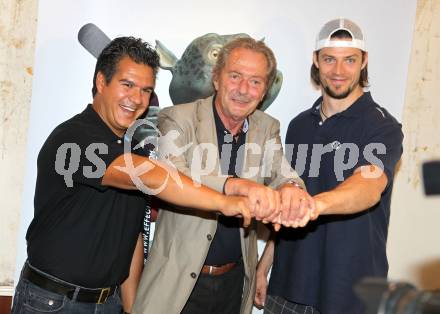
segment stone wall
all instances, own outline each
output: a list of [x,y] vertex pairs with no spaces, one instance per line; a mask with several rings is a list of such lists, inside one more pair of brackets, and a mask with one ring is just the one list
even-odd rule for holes
[[19,229],[21,202],[25,169],[26,138],[27,134],[31,95],[35,42],[38,8],[38,1],[32,0],[1,0],[0,5],[0,175],[0,193],[2,202],[0,206],[0,286],[9,286],[13,284],[15,266],[17,233]]
[[[402,158],[401,167],[397,175],[393,193],[392,210],[388,248],[390,268],[389,276],[396,279],[409,281],[424,289],[440,288],[440,197],[425,197],[423,190],[423,181],[421,175],[421,164],[425,161],[440,158],[440,0],[419,0],[417,4],[416,23],[414,32],[403,116],[404,140],[404,153]],[[395,54],[400,53],[396,48]]]

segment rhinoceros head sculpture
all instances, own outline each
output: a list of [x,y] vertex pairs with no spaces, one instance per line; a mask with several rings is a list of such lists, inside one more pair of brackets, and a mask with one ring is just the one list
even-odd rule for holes
[[[224,45],[235,38],[246,37],[250,37],[246,34],[219,35],[214,33],[208,33],[193,40],[185,50],[180,59],[178,58],[158,40],[156,40],[156,50],[160,56],[160,68],[171,71],[172,75],[172,79],[169,88],[169,94],[174,105],[195,101],[195,100],[208,97],[214,93],[214,88],[212,82],[212,70],[217,60],[219,52]],[[282,73],[277,70],[277,75],[264,100],[260,107],[261,111],[267,109],[279,93],[282,83]]]
[[[213,33],[208,33],[193,40],[185,50],[180,60],[158,40],[156,40],[156,49],[160,56],[160,65],[162,69],[171,71],[173,76],[169,88],[170,97],[174,105],[194,101],[201,98],[206,98],[214,93],[214,88],[212,84],[212,69],[217,59],[220,49],[228,42],[233,39],[240,37],[250,37],[246,34],[220,35]],[[88,23],[81,28],[78,34],[78,40],[84,48],[97,58],[106,45],[110,42],[110,38],[100,29],[92,23]],[[261,111],[267,109],[277,96],[282,86],[283,77],[281,72],[277,70],[277,75],[272,85],[269,89],[260,107]],[[158,108],[150,108],[148,115],[154,119]],[[154,98],[151,104],[152,107],[158,107],[157,98]]]

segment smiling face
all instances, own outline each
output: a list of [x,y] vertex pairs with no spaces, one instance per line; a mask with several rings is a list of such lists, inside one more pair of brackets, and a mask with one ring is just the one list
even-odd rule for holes
[[353,94],[362,93],[362,88],[359,83],[361,70],[367,65],[368,59],[367,52],[362,57],[362,52],[360,49],[348,47],[333,47],[331,48],[324,48],[319,51],[319,53],[314,53],[313,58],[314,65],[319,69],[319,80],[324,93],[335,99],[343,99],[348,97]]
[[267,89],[268,63],[264,54],[244,48],[237,48],[232,50],[224,66],[218,74],[214,75],[213,80],[214,86],[217,92],[215,104],[220,117],[226,126],[240,124],[255,110],[262,100]]
[[96,81],[97,92],[93,102],[93,107],[106,124],[117,136],[121,137],[130,126],[147,110],[149,103],[151,94],[154,88],[155,82],[153,70],[150,66],[143,64],[139,64],[126,56],[121,59],[118,64],[115,72],[110,82],[106,83],[105,76],[100,72],[96,75]]

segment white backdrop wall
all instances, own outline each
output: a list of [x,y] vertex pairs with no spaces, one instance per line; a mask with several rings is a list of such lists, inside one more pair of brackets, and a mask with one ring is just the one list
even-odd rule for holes
[[[211,32],[222,34],[247,33],[256,38],[263,38],[274,51],[284,78],[283,86],[279,95],[267,112],[281,121],[281,130],[283,138],[289,121],[301,111],[309,107],[319,94],[310,84],[309,71],[316,33],[326,21],[339,17],[347,17],[357,22],[364,31],[369,52],[369,70],[372,95],[377,102],[386,108],[400,120],[402,114],[416,7],[416,0],[369,0],[302,1],[280,0],[270,2],[261,0],[224,1],[216,2],[201,0],[173,1],[133,1],[96,0],[58,1],[40,0],[38,21],[33,88],[28,139],[26,173],[18,244],[16,282],[22,265],[26,258],[25,232],[33,216],[33,199],[36,175],[36,159],[43,142],[55,126],[79,112],[92,100],[91,91],[95,60],[77,41],[77,34],[82,25],[92,22],[102,29],[110,38],[125,35],[141,37],[153,44],[157,38],[179,58],[192,39]],[[159,73],[156,90],[162,107],[171,105],[168,90],[171,73],[163,70]]]

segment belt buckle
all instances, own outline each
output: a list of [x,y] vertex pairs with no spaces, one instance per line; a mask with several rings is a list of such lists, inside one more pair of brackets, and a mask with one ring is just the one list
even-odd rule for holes
[[[110,293],[110,288],[103,288],[101,291],[99,298],[97,302],[97,304],[101,304],[105,303]],[[105,296],[103,299],[104,294]]]

